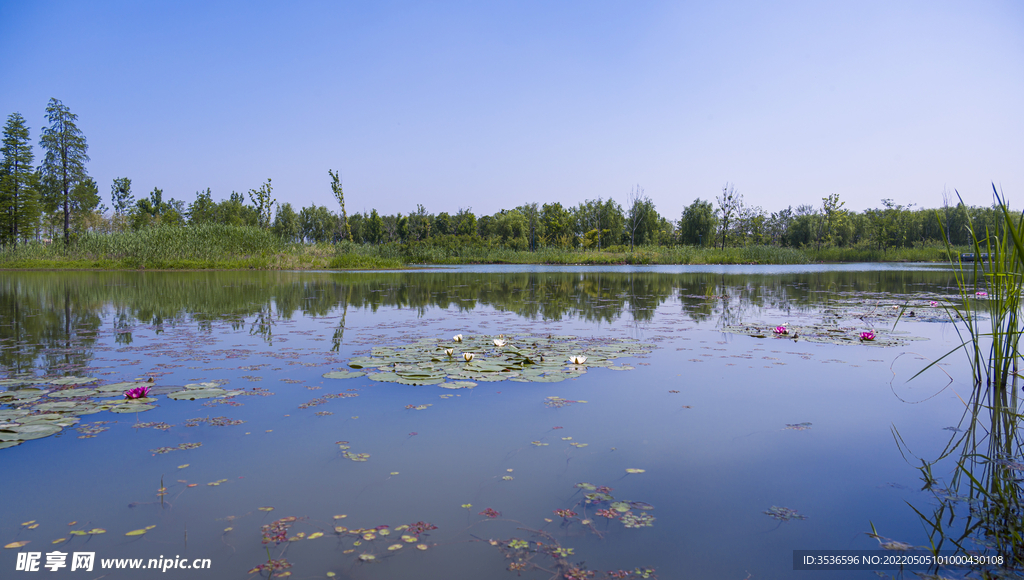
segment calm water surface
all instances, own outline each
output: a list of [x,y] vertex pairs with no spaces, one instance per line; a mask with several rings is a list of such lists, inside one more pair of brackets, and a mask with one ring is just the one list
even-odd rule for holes
[[[0,577],[14,577],[18,551],[96,552],[96,570],[57,573],[73,578],[244,578],[269,556],[288,560],[293,578],[510,578],[507,542],[514,538],[572,549],[564,561],[599,572],[654,569],[658,578],[833,578],[836,574],[792,571],[793,549],[876,549],[870,524],[886,537],[924,546],[928,538],[908,502],[924,510],[931,496],[921,492],[917,459],[938,457],[962,414],[970,372],[960,355],[908,383],[908,378],[956,344],[956,333],[929,302],[956,292],[951,272],[932,265],[628,268],[471,267],[395,273],[83,272],[5,272],[0,279],[0,377],[97,377],[85,387],[150,378],[161,393],[204,381],[258,395],[189,401],[157,396],[157,408],[138,414],[93,413],[54,435],[1,450],[0,543],[30,541],[20,549],[0,550]],[[322,377],[377,347],[397,347],[427,338],[447,344],[458,334],[508,337],[516,345],[551,336],[577,336],[581,351],[610,343],[634,345],[639,352],[613,360],[616,369],[591,367],[564,382],[480,382],[470,389]],[[852,337],[865,330],[891,331],[897,317],[892,305],[905,306],[893,347],[726,333],[737,325],[840,329]],[[99,571],[99,558],[210,558],[211,571]],[[594,513],[610,504],[586,505],[580,483],[611,487],[614,500],[635,501],[630,513],[654,516],[650,526],[632,528]],[[541,551],[528,561],[523,577],[550,579],[558,563]],[[261,527],[292,516],[285,544],[262,543]],[[338,524],[354,530],[388,526],[392,534],[370,540],[334,530]],[[406,544],[397,527],[423,521],[437,527]],[[784,507],[807,519],[780,520],[764,512]],[[218,418],[245,423],[221,425],[188,420]],[[843,572],[843,578],[875,578],[872,572]],[[154,453],[184,443],[202,443],[196,448]],[[894,441],[895,429],[908,447],[901,453]],[[578,513],[567,520],[553,512],[562,508]],[[166,423],[170,428],[136,427],[137,423]],[[98,527],[106,534],[69,535]],[[367,461],[353,461],[346,454],[369,454]],[[20,406],[9,397],[0,412]],[[124,534],[154,525],[141,537]],[[552,396],[576,403],[551,405]],[[8,385],[8,395],[28,386]]]

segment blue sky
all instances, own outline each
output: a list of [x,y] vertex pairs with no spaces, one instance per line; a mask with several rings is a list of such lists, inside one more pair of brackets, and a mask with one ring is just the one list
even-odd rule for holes
[[0,0],[0,54],[4,54],[0,114],[23,113],[37,145],[47,102],[56,96],[76,114],[90,147],[89,173],[96,179],[107,206],[112,179],[127,175],[138,198],[156,187],[187,203],[209,186],[216,200],[257,187],[272,177],[276,199],[300,207],[314,203],[335,209],[327,169],[342,170],[348,211],[410,212],[420,202],[432,213],[470,207],[479,215],[529,202],[574,204],[599,197],[625,202],[632,187],[640,185],[662,214],[674,220],[696,197],[712,200],[728,181],[748,203],[773,211],[838,193],[850,210],[879,207],[882,198],[925,207],[941,206],[943,190],[958,190],[969,204],[989,205],[994,181],[1012,202],[1024,199],[1024,5],[1019,1],[694,2],[217,2]]

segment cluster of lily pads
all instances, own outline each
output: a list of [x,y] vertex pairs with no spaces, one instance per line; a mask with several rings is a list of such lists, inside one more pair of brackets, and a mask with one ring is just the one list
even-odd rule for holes
[[[583,482],[577,483],[574,487],[588,493],[584,494],[584,507],[595,507],[595,515],[611,520],[618,520],[627,528],[652,527],[655,518],[646,512],[653,511],[654,507],[648,503],[640,501],[618,501],[610,494],[612,488]],[[580,522],[587,526],[592,522],[585,517]],[[642,473],[643,470],[631,469],[626,472],[637,473]],[[603,508],[596,507],[605,503],[609,507]],[[634,514],[632,510],[639,510],[640,514]],[[576,516],[575,512],[571,512],[570,518]]]
[[[426,551],[431,547],[425,540],[430,531],[438,529],[435,525],[422,521],[401,525],[392,528],[388,525],[380,525],[370,528],[351,528],[341,525],[335,525],[332,530],[340,541],[352,539],[351,548],[341,550],[342,554],[353,554],[358,551],[357,561],[364,563],[372,563],[383,557],[395,554],[414,544],[417,551]],[[291,544],[305,540],[315,540],[325,535],[323,530],[309,522],[307,518],[289,516],[274,521],[261,527],[262,543],[265,547],[271,545],[277,546],[284,545],[278,558],[271,558],[268,551],[268,560],[250,569],[248,574],[260,574],[267,573],[269,577],[285,577],[291,573],[281,571],[293,566],[283,557]],[[293,526],[301,523],[317,527],[318,531],[311,532],[293,531]],[[347,518],[346,515],[335,515],[332,519],[336,522]],[[333,572],[327,572],[329,578],[337,575]]]
[[[513,538],[506,540],[489,540],[490,544],[498,548],[509,562],[507,570],[519,573],[524,571],[539,570],[567,580],[591,579],[656,578],[655,569],[640,567],[629,570],[614,570],[603,572],[588,569],[584,562],[573,562],[569,559],[576,555],[573,548],[563,547],[554,535],[543,530],[527,530],[540,539],[536,540]],[[619,520],[626,528],[652,527],[655,518],[646,512],[654,510],[654,506],[640,501],[616,501],[611,494],[613,488],[582,482],[573,486],[584,493],[584,498],[570,508],[561,508],[553,510],[554,515],[561,518],[561,528],[579,524],[599,537],[604,537],[587,514],[588,510],[595,508],[596,517]],[[552,523],[553,519],[545,518],[545,522]],[[576,512],[580,507],[583,514]]]
[[492,335],[457,335],[450,340],[424,339],[402,346],[373,348],[369,355],[349,359],[348,365],[352,370],[335,371],[324,374],[324,378],[343,379],[365,376],[372,381],[416,385],[433,385],[453,389],[475,387],[477,383],[509,380],[519,382],[557,382],[581,376],[591,367],[602,367],[614,370],[631,370],[629,365],[614,365],[615,358],[648,354],[655,346],[631,339],[600,337],[584,339],[574,336],[511,335],[496,337]]
[[[23,377],[0,380],[0,401],[0,449],[12,447],[29,440],[51,436],[79,423],[80,417],[106,411],[114,413],[137,413],[155,409],[159,394],[175,400],[188,400],[231,397],[242,392],[223,389],[220,383],[206,383],[190,384],[183,387],[155,387],[145,381],[120,382],[94,386],[99,378],[70,376],[58,378]],[[107,429],[91,428],[83,432],[83,438],[91,437]]]
[[823,324],[793,325],[788,324],[777,326],[742,324],[725,326],[722,331],[757,338],[774,337],[778,339],[799,340],[816,343],[839,344],[869,344],[875,346],[901,346],[910,341],[927,339],[911,336],[903,331],[889,330],[862,331],[852,328],[825,323]]

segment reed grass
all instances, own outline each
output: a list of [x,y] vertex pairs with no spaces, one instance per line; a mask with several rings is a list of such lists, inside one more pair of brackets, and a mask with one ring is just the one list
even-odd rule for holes
[[[960,351],[965,353],[970,365],[973,384],[959,428],[963,431],[952,436],[939,457],[930,461],[922,460],[919,467],[926,489],[933,489],[940,484],[935,474],[941,461],[956,458],[948,489],[938,488],[936,508],[929,515],[912,506],[928,530],[932,551],[938,553],[948,542],[960,553],[975,553],[980,545],[1002,557],[1004,565],[981,567],[981,577],[1020,577],[1018,573],[1024,570],[1024,495],[1018,473],[1024,458],[1024,438],[1019,427],[1023,418],[1017,388],[1020,335],[1023,331],[1020,319],[1021,295],[1024,290],[1024,216],[1013,213],[993,185],[993,190],[1002,221],[997,231],[979,231],[969,222],[974,254],[988,254],[987,258],[965,265],[951,247],[947,246],[959,289],[959,298],[946,309],[962,343],[938,360]],[[902,452],[907,445],[894,427],[894,434]]]

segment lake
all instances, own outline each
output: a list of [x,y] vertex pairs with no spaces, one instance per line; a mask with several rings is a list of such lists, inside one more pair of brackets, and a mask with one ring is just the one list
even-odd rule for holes
[[[14,578],[35,551],[45,577],[48,552],[68,554],[57,575],[78,578],[267,578],[266,564],[293,578],[553,578],[831,578],[836,571],[793,571],[794,550],[877,550],[881,540],[927,546],[928,534],[914,508],[926,513],[935,506],[935,489],[923,489],[921,462],[936,460],[959,431],[972,386],[967,358],[959,352],[909,379],[961,342],[942,305],[958,296],[952,270],[937,265],[857,264],[796,266],[616,267],[479,266],[392,272],[4,272],[0,280],[0,458],[4,476],[0,509],[0,576]],[[208,570],[102,570],[101,560],[156,559],[160,565],[209,561]],[[95,554],[94,571],[70,570],[74,552]],[[150,391],[141,401],[126,401],[123,392],[141,386]],[[842,577],[876,578],[869,570]]]

